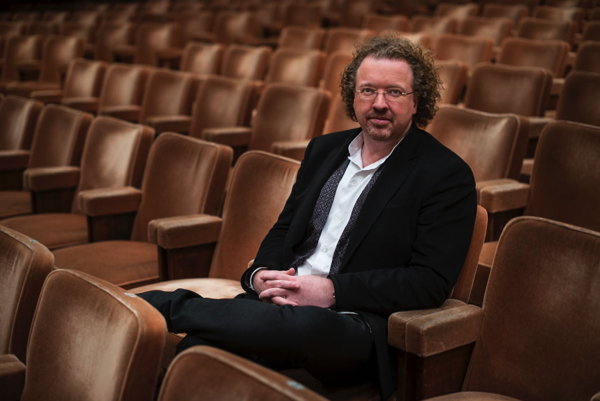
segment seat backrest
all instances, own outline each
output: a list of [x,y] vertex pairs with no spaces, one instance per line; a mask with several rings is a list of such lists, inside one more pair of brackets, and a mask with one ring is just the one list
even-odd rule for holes
[[543,116],[548,102],[552,81],[552,75],[550,71],[544,68],[536,67],[517,67],[505,65],[484,63],[475,67],[466,91],[464,103],[465,107],[492,113],[512,113],[527,116]]
[[153,395],[166,334],[166,324],[161,314],[148,303],[116,286],[78,271],[70,270],[56,270],[49,274],[42,289],[31,332],[26,365],[26,380],[22,400],[60,399],[65,400],[70,399],[106,401],[151,399]]
[[514,114],[493,114],[451,105],[441,105],[432,123],[428,127],[428,131],[437,139],[456,153],[469,164],[474,175],[476,182],[506,178],[518,179],[526,149],[529,132],[529,125]]
[[83,56],[84,46],[82,39],[74,36],[64,36],[52,35],[46,38],[43,49],[40,71],[39,81],[44,82],[55,82],[60,83],[62,79],[63,75],[66,71],[70,61],[76,58]]
[[327,55],[322,78],[319,85],[320,88],[329,91],[332,96],[340,93],[340,86],[341,76],[346,67],[352,59],[352,54],[343,52],[334,52],[334,53]]
[[98,24],[99,19],[101,15],[100,11],[96,10],[78,10],[74,12],[69,20],[83,25],[94,26]]
[[9,95],[4,98],[0,104],[0,150],[29,150],[31,146],[32,140],[38,117],[43,106],[41,102],[16,96]]
[[323,130],[323,134],[345,130],[359,127],[358,122],[352,120],[347,116],[344,103],[340,94],[338,93],[332,95],[332,99],[325,124]]
[[190,115],[192,101],[195,96],[198,84],[198,77],[190,73],[165,69],[154,69],[149,74],[143,96],[140,123],[144,125],[149,117],[154,116]]
[[438,68],[438,73],[443,85],[440,102],[442,104],[457,104],[466,84],[468,75],[468,67],[464,62],[454,59],[447,60],[438,60],[435,63]]
[[181,48],[181,28],[176,24],[167,23],[163,24],[155,23],[144,23],[139,26],[136,34],[135,47],[135,52],[134,63],[154,66],[158,66],[158,61],[157,52],[171,48]]
[[340,26],[351,28],[360,28],[363,24],[363,18],[370,13],[376,11],[376,2],[369,0],[347,0],[342,7],[340,21]]
[[458,4],[447,2],[449,3],[439,2],[434,11],[434,17],[445,17],[455,19],[461,21],[470,16],[474,16],[478,14],[479,10],[479,6],[473,3],[469,4]]
[[39,35],[29,35],[27,36],[13,36],[8,38],[5,51],[4,64],[2,70],[1,80],[12,81],[19,81],[19,63],[26,61],[39,60],[41,57],[44,38]]
[[320,49],[324,40],[325,32],[323,29],[316,27],[286,26],[283,27],[278,40],[278,48],[282,48],[286,47],[308,49]]
[[325,57],[323,52],[316,50],[309,50],[290,48],[278,48],[272,55],[267,75],[265,79],[265,83],[282,83],[294,85],[314,87],[318,86],[322,73]]
[[397,15],[387,16],[371,13],[366,15],[363,21],[362,28],[372,30],[375,34],[379,34],[382,31],[390,30],[395,31],[406,31],[407,27],[408,21],[407,17],[403,15]]
[[600,74],[583,71],[573,71],[566,79],[558,101],[556,113],[556,119],[572,121],[596,126],[600,126],[600,99],[598,96],[600,89]]
[[201,346],[187,349],[173,360],[165,376],[158,400],[163,401],[177,400],[198,401],[217,401],[227,399],[238,399],[243,398],[261,400],[301,401],[326,401],[321,396],[302,385],[279,373],[240,357],[216,348]]
[[222,11],[217,14],[214,27],[216,37],[215,39],[217,43],[227,45],[234,43],[238,40],[247,36],[252,36],[255,31],[255,22],[253,13],[247,12]]
[[271,53],[271,49],[266,46],[253,47],[233,44],[226,47],[221,68],[220,75],[232,78],[254,80],[263,80],[269,65]]
[[181,28],[181,43],[186,44],[194,39],[198,33],[204,33],[212,31],[214,17],[214,13],[210,11],[197,12],[181,11],[176,13],[172,20],[174,22],[178,24]]
[[105,116],[99,116],[92,121],[86,139],[82,156],[79,182],[72,206],[72,213],[81,212],[77,200],[79,191],[100,188],[115,188],[129,186],[140,187],[145,166],[154,132],[150,127],[144,126]]
[[438,60],[458,59],[466,64],[470,70],[478,63],[491,61],[493,56],[494,42],[491,38],[485,37],[480,37],[450,34],[440,34],[435,45],[434,58]]
[[426,32],[432,35],[438,35],[444,33],[456,33],[458,28],[458,24],[457,20],[449,18],[437,18],[419,15],[416,15],[409,20],[408,27],[408,32]]
[[27,22],[40,20],[41,16],[42,15],[38,12],[34,11],[17,11],[13,13],[12,21],[22,21]]
[[565,121],[556,121],[548,124],[541,133],[536,151],[535,160],[531,177],[531,187],[528,205],[524,214],[546,218],[580,226],[600,232],[600,215],[595,212],[600,201],[600,186],[595,184],[600,182],[600,159],[598,155],[600,151],[600,128],[592,126]]
[[65,11],[45,11],[41,17],[41,21],[51,22],[56,23],[61,23],[65,22],[68,18],[70,14],[69,12]]
[[122,45],[128,45],[133,44],[137,25],[132,22],[122,22],[109,20],[101,25],[97,31],[96,36],[96,49],[95,59],[105,61],[110,63],[114,62],[114,54],[113,54],[115,47]]
[[546,19],[560,21],[570,21],[574,22],[576,32],[579,32],[585,12],[583,8],[577,7],[556,7],[545,5],[543,6],[538,6],[533,10],[532,17],[540,19]]
[[71,61],[66,77],[62,95],[64,99],[83,97],[98,97],[101,89],[107,65],[105,61],[95,61],[79,58]]
[[514,27],[518,26],[520,19],[529,15],[529,9],[524,5],[514,4],[516,5],[511,5],[492,3],[488,3],[484,5],[482,16],[486,18],[510,18],[513,22]]
[[148,241],[148,223],[155,219],[204,213],[216,215],[220,211],[227,179],[232,161],[233,151],[229,147],[173,133],[162,133],[152,145],[142,185],[142,201],[134,222],[131,239],[135,241]]
[[329,93],[321,89],[295,86],[282,84],[269,84],[265,88],[259,100],[252,123],[252,131],[248,149],[270,151],[272,142],[303,140],[310,139],[321,134],[329,108],[330,100]]
[[202,75],[217,74],[220,68],[223,57],[225,47],[221,44],[212,44],[193,42],[188,42],[183,51],[180,66],[180,70]]
[[228,188],[223,211],[223,223],[209,272],[209,277],[238,280],[246,269],[249,261],[254,258],[262,240],[274,224],[292,189],[300,163],[294,160],[264,152],[250,151],[241,155],[234,168]]
[[558,21],[525,17],[521,19],[517,32],[517,37],[542,40],[560,40],[565,41],[570,44],[574,42],[575,32],[574,23],[571,21]]
[[289,3],[285,8],[283,15],[283,26],[292,26],[315,27],[321,27],[323,15],[323,7],[315,2],[313,3],[308,3],[304,4],[300,3]]
[[82,39],[85,44],[89,44],[93,43],[96,30],[96,25],[88,25],[76,22],[67,22],[59,25],[58,31],[60,35],[71,36],[76,36]]
[[79,111],[63,106],[48,104],[42,109],[36,125],[28,167],[30,168],[41,167],[76,166],[80,164],[84,144],[88,129],[93,117],[91,114]]
[[324,46],[324,50],[327,55],[337,52],[353,53],[357,44],[365,41],[374,35],[374,32],[367,29],[339,28],[332,28],[327,32]]
[[499,45],[502,41],[511,34],[513,23],[511,19],[505,18],[487,18],[471,16],[464,19],[461,23],[458,30],[458,34],[470,36],[482,36],[491,38],[494,42],[495,45]]
[[4,37],[5,39],[12,36],[19,36],[25,34],[25,23],[16,21],[0,21],[0,36]]
[[574,71],[585,71],[595,73],[600,73],[600,42],[596,41],[587,41],[580,43],[578,48],[573,68]]
[[241,126],[249,126],[251,110],[254,106],[258,88],[256,82],[218,76],[210,76],[203,80],[198,89],[192,112],[192,121],[189,135],[198,138],[203,138],[203,129],[210,128]]
[[0,310],[0,354],[15,354],[21,361],[25,362],[27,343],[32,320],[39,296],[44,280],[54,266],[54,256],[46,247],[31,238],[0,225],[0,248],[4,251],[0,252],[0,290],[2,306]]
[[98,111],[100,115],[103,108],[126,105],[139,105],[141,104],[149,70],[148,68],[144,66],[113,63],[108,66],[99,96],[98,105]]
[[600,275],[598,259],[600,252],[600,233],[553,221],[529,217],[521,217],[510,222],[504,229],[498,245],[484,299],[482,325],[468,368],[463,390],[495,393],[523,400],[589,400],[598,390],[598,377],[595,368],[600,362],[600,349],[597,345],[597,334],[600,330]]
[[[600,41],[600,21],[589,21],[586,25],[582,33],[581,42],[590,41]],[[598,8],[599,14],[600,16],[600,8]]]
[[547,40],[538,40],[513,37],[505,40],[502,45],[497,61],[500,64],[516,66],[542,67],[551,71],[556,79],[563,76],[570,47],[568,43],[563,41]]

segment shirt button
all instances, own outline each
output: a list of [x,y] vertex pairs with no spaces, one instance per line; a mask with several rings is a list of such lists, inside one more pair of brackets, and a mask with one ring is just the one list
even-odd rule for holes
[[350,186],[354,187],[357,186],[357,181],[356,179],[352,179],[350,182]]
[[323,246],[321,249],[322,252],[326,253],[328,250],[327,246]]
[[342,215],[342,214],[341,212],[337,212],[336,214],[335,212],[335,218],[340,219],[341,219]]

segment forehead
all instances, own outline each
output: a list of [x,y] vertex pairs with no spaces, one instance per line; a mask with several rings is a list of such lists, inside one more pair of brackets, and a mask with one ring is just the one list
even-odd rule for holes
[[369,84],[383,86],[388,86],[395,85],[407,88],[411,87],[413,76],[411,67],[404,60],[390,59],[377,59],[370,56],[364,59],[357,70],[356,85],[365,84]]

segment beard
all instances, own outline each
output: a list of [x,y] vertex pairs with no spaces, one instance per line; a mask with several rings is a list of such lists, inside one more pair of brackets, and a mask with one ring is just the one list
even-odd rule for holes
[[[383,115],[371,114],[367,116],[367,120],[365,130],[367,135],[371,138],[376,141],[385,141],[390,139],[393,135],[394,126],[390,117]],[[385,124],[379,124],[375,123],[372,119],[381,119],[385,120]]]

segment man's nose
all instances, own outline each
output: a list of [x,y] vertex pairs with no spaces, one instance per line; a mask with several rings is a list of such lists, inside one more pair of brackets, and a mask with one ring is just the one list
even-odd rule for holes
[[377,92],[377,93],[374,100],[373,101],[372,107],[378,109],[383,109],[388,108],[388,105],[384,92]]

